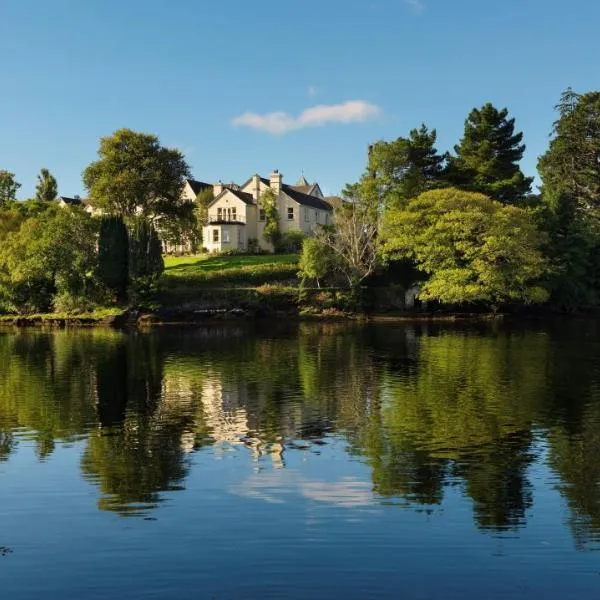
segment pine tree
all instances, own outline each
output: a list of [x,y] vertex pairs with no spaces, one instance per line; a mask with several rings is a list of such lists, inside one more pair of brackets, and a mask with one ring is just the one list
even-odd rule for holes
[[449,156],[446,177],[450,184],[461,189],[482,193],[505,204],[521,204],[530,192],[533,178],[525,177],[520,168],[519,163],[523,156],[525,147],[522,143],[523,136],[521,132],[515,133],[515,123],[513,118],[509,119],[507,109],[498,110],[491,103],[487,103],[480,109],[473,109],[465,122],[464,135],[459,144],[454,149],[457,156]]
[[402,206],[409,200],[426,191],[441,186],[444,156],[439,155],[435,147],[437,135],[436,130],[429,130],[423,123],[420,128],[411,130],[408,138],[400,137],[390,142],[380,141],[370,146],[367,172],[361,185],[366,188],[375,184],[380,205],[387,208]]
[[98,247],[98,274],[100,279],[119,301],[125,300],[127,292],[129,273],[129,243],[127,230],[121,217],[104,217],[100,224]]
[[579,211],[589,216],[600,219],[600,92],[594,92],[578,95],[569,89],[561,96],[561,101],[557,106],[560,117],[554,126],[554,134],[548,150],[539,160],[538,167],[543,183],[543,194],[549,198],[553,198],[565,193],[569,195],[576,201]]
[[54,201],[57,197],[58,192],[57,181],[47,168],[42,168],[37,176],[38,182],[36,186],[36,200],[47,202]]

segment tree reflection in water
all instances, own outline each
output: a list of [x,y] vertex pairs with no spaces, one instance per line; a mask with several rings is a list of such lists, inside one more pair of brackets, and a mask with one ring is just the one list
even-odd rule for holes
[[558,488],[569,504],[573,532],[580,547],[600,533],[600,364],[591,345],[581,344],[580,339],[600,340],[600,333],[593,325],[572,323],[541,327],[463,327],[300,324],[281,326],[261,323],[127,334],[108,331],[0,333],[0,364],[5,365],[0,385],[0,460],[8,460],[22,438],[33,442],[41,459],[53,453],[56,443],[83,440],[82,473],[100,489],[99,508],[125,514],[145,514],[162,501],[166,491],[183,489],[194,452],[208,446],[215,455],[233,446],[247,449],[250,460],[285,468],[287,452],[301,452],[333,437],[346,440],[348,453],[363,459],[370,467],[373,501],[386,499],[432,510],[442,505],[449,486],[458,487],[472,504],[474,520],[481,529],[499,531],[524,527],[534,504],[530,474],[531,466],[542,458],[540,448],[547,448],[549,464],[559,478]]

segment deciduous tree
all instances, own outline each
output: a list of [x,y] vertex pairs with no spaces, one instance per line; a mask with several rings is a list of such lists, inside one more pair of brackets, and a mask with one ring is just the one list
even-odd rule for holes
[[445,189],[426,192],[410,202],[405,210],[391,213],[387,216],[383,233],[385,250],[394,257],[411,259],[429,278],[421,284],[420,298],[455,304],[481,302],[492,304],[518,302],[532,303],[545,301],[549,295],[539,282],[544,275],[547,263],[540,249],[544,241],[543,235],[538,231],[530,214],[525,210],[511,206],[506,206],[483,195],[454,189]]
[[0,170],[0,209],[12,201],[16,201],[16,192],[22,185],[15,180],[15,174],[5,170]]
[[90,165],[83,171],[83,179],[93,205],[109,214],[120,216],[129,221],[139,216],[156,223],[162,219],[177,219],[184,213],[189,212],[189,202],[182,198],[181,193],[186,178],[190,177],[189,168],[181,152],[162,146],[157,136],[133,131],[128,129],[120,129],[110,136],[101,138],[98,153],[100,159]]

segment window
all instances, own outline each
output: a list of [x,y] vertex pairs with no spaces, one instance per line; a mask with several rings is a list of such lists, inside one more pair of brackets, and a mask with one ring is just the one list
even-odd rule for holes
[[292,207],[288,207],[287,212],[288,221],[289,220],[294,220],[294,208]]
[[316,211],[314,212],[315,216],[315,222],[318,223],[318,212]]
[[215,243],[219,241],[219,230],[217,229],[213,229],[213,242],[215,242]]
[[232,220],[235,221],[237,220],[237,214],[236,207],[233,207],[231,210],[231,212]]
[[259,221],[266,221],[266,217],[265,210],[263,209],[259,209]]
[[304,218],[305,222],[308,222],[309,220],[309,211],[307,207],[305,207],[304,210]]
[[218,220],[222,220],[223,216],[223,212],[222,208],[218,208],[217,211],[217,218]]
[[226,230],[224,231],[223,232],[223,242],[225,243],[229,243],[230,241],[230,237],[229,232],[230,231]]

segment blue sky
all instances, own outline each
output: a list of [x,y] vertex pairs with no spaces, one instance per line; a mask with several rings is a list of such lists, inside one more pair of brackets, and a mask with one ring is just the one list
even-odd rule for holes
[[367,144],[375,140],[397,138],[423,122],[438,129],[438,149],[448,150],[459,140],[468,110],[489,101],[510,111],[525,134],[527,150],[522,169],[534,176],[537,157],[544,151],[554,117],[553,108],[562,90],[570,85],[579,92],[600,88],[599,46],[600,2],[593,0],[325,0],[2,0],[0,10],[0,69],[4,83],[0,95],[0,168],[15,172],[23,186],[19,197],[33,196],[36,173],[45,166],[57,176],[61,195],[83,194],[81,172],[96,156],[99,138],[123,126],[157,134],[165,145],[180,147],[199,180],[243,181],[256,171],[265,174],[278,167],[287,181],[297,179],[303,170],[309,180],[318,180],[326,192],[335,193],[363,172]]

